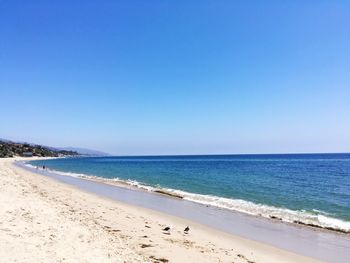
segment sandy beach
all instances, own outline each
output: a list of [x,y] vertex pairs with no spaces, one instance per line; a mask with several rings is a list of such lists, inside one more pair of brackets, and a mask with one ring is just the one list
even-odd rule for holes
[[[147,209],[112,200],[92,194],[44,176],[27,171],[13,165],[15,159],[0,159],[0,257],[2,262],[257,262],[321,262],[316,260],[277,248],[272,246],[222,232],[184,219]],[[169,233],[163,232],[162,228],[171,224],[174,229]],[[191,229],[186,235],[182,230],[189,225]]]

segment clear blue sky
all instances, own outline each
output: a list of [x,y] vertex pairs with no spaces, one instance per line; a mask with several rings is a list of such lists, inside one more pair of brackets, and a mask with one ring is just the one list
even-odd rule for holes
[[85,1],[30,1],[0,0],[0,138],[32,142],[55,146],[76,146],[93,148],[116,154],[180,154],[225,153],[332,152],[350,152],[350,6],[349,1],[177,1]]

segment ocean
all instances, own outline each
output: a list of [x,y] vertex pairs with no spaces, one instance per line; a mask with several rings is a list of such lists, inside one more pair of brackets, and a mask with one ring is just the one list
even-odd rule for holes
[[122,157],[86,157],[43,160],[29,162],[35,166],[45,166],[50,169],[70,176],[92,178],[98,177],[108,181],[123,182],[148,191],[155,191],[160,190],[181,196],[185,199],[202,204],[214,206],[292,223],[306,224],[350,233],[350,154],[274,154],[272,155],[204,155],[182,156],[144,156]]

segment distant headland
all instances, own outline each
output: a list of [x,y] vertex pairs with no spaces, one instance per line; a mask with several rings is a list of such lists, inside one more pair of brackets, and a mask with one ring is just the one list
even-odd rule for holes
[[50,147],[34,144],[23,142],[25,143],[19,142],[13,142],[8,140],[0,139],[0,158],[13,157],[19,156],[26,157],[30,157],[34,156],[41,157],[54,157],[75,156],[82,155],[76,151],[68,150],[57,149],[52,147]]

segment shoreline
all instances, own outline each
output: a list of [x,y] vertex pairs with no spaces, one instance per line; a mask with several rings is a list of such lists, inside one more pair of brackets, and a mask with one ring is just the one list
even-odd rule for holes
[[[341,226],[332,226],[326,224],[322,225],[312,221],[307,218],[293,218],[288,220],[280,215],[278,215],[271,213],[264,214],[260,213],[252,213],[243,209],[231,208],[224,206],[214,204],[210,202],[200,201],[188,198],[188,195],[199,196],[206,196],[206,195],[190,193],[178,190],[163,188],[157,188],[153,186],[148,186],[136,181],[132,181],[116,178],[107,178],[91,175],[73,173],[54,170],[47,168],[44,172],[52,173],[75,178],[79,178],[90,181],[129,189],[137,191],[146,191],[155,194],[159,194],[166,197],[181,199],[185,200],[206,206],[209,206],[227,210],[236,213],[242,213],[242,214],[258,218],[262,218],[270,220],[274,222],[283,223],[288,225],[304,227],[309,229],[313,229],[317,231],[322,231],[349,235],[350,233],[350,222],[344,221],[338,218],[328,217],[328,220],[335,220],[340,222],[340,223],[349,225],[346,229],[342,226],[344,228],[338,228]],[[34,166],[22,160],[20,163],[24,166],[33,172],[43,172],[43,170],[39,168],[39,170],[35,170]],[[290,210],[286,208],[282,208],[287,213],[300,212],[298,211]],[[273,209],[282,209],[277,207],[270,207]],[[263,205],[252,203],[253,205],[258,206]],[[244,202],[251,203],[248,200]],[[222,198],[217,196],[216,198]]]
[[[319,262],[318,260],[303,256],[262,243],[225,233],[195,222],[149,209],[128,204],[95,194],[45,176],[27,171],[12,164],[14,160],[2,160],[0,162],[0,182],[3,189],[0,193],[1,200],[0,221],[0,257],[8,262],[15,261],[35,262],[44,260],[53,262],[69,260],[74,260],[91,262],[92,257],[95,261],[114,262],[246,262]],[[174,228],[170,235],[162,231],[163,226],[173,224]],[[191,229],[188,235],[184,234],[183,230],[189,224]]]
[[[106,184],[106,183],[63,175],[53,176],[49,174],[44,174],[44,176],[49,177],[89,192],[112,199],[115,201],[133,205],[142,208],[150,209],[154,212],[166,213],[167,215],[180,217],[181,219],[190,220],[189,222],[208,226],[212,229],[222,231],[226,234],[245,238],[291,251],[295,253],[329,261],[334,257],[339,255],[350,256],[350,254],[342,250],[340,246],[344,245],[350,249],[350,240],[346,234],[338,233],[333,231],[318,229],[311,227],[296,225],[265,218],[261,218],[251,215],[243,215],[242,213],[230,211],[227,213],[226,209],[218,208],[209,209],[204,205],[185,200],[181,200],[182,205],[185,204],[185,213],[180,209],[176,203],[174,207],[173,202],[179,202],[178,198],[170,198],[160,193],[150,193],[146,191],[126,184],[127,187],[121,187],[125,190],[121,190],[114,184]],[[148,207],[141,203],[134,200],[123,199],[101,193],[101,191],[105,192],[116,191],[122,191],[121,195],[126,196],[130,199],[135,199],[139,198],[148,200]],[[221,221],[211,215],[213,214],[222,216],[218,218],[226,217],[233,220],[233,227],[242,230],[237,232],[237,229],[231,230],[232,224],[225,221],[222,228],[213,225],[213,222],[219,222]],[[191,214],[194,210],[200,211],[202,217],[210,217],[212,221],[207,222],[196,215]],[[176,211],[160,209],[158,207],[164,207],[164,202],[166,206],[172,206]],[[102,187],[99,191],[90,187]],[[345,262],[340,259],[332,262]],[[271,240],[265,238],[271,235]],[[323,249],[324,245],[327,249]],[[28,167],[23,168],[28,170]],[[150,196],[154,197],[153,200]]]

